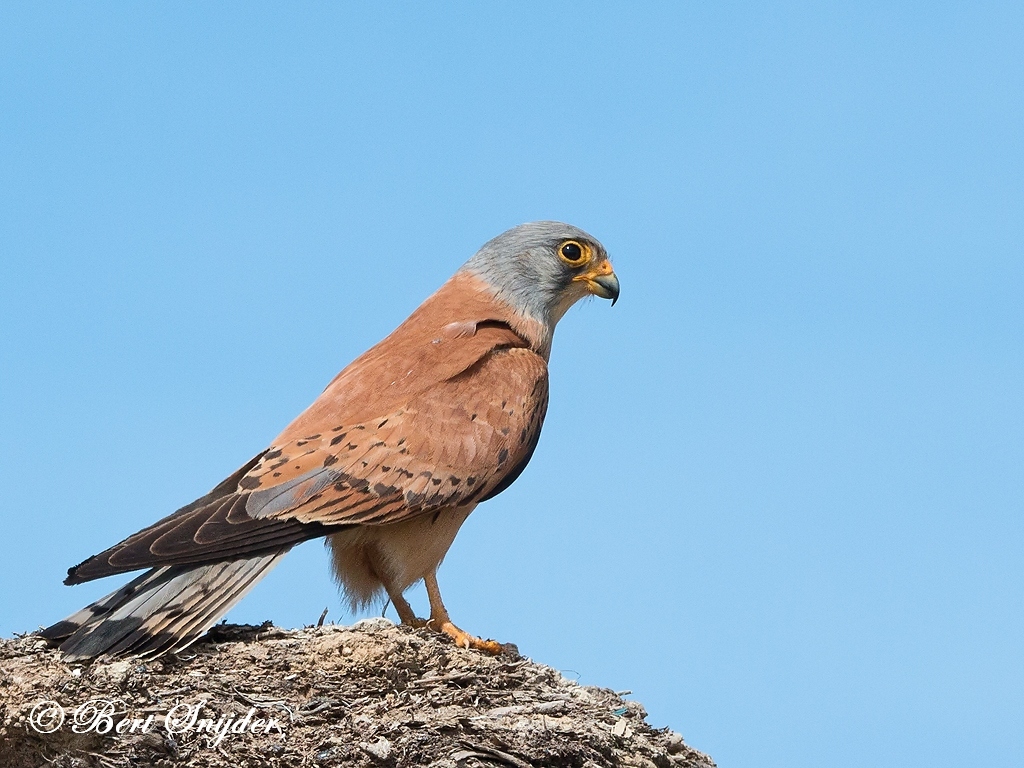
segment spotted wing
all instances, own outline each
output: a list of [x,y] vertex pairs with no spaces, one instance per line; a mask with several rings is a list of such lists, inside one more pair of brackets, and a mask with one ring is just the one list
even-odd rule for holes
[[238,484],[249,493],[246,511],[255,518],[270,520],[294,520],[331,526],[346,524],[385,524],[445,507],[476,503],[504,489],[526,464],[536,445],[547,404],[547,374],[544,360],[527,349],[514,347],[495,350],[465,370],[415,395],[405,405],[370,421],[334,425],[318,435],[296,440],[267,452]]
[[[328,402],[339,395],[330,389],[293,426],[303,434],[283,437],[202,498],[69,570],[66,582],[71,584],[146,567],[213,562],[271,552],[357,524],[385,524],[448,506],[475,503],[505,488],[522,469],[536,444],[547,403],[547,372],[545,360],[527,348],[520,336],[500,325],[457,334],[432,347],[419,346],[415,355],[389,358],[390,367],[353,365],[336,380],[337,388],[360,393],[356,406]],[[379,414],[366,418],[374,409],[373,389],[387,390],[396,369],[410,371],[402,387],[376,399]],[[362,416],[357,422],[344,417],[354,412]],[[373,380],[373,370],[386,373]]]

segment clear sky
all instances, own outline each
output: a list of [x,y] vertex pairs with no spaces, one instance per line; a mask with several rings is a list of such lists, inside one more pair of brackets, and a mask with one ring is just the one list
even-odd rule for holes
[[[65,569],[200,495],[266,445],[355,356],[385,335],[490,237],[522,221],[556,218],[587,228],[609,248],[623,287],[617,307],[595,300],[572,309],[555,336],[550,410],[538,452],[519,482],[471,515],[441,570],[441,586],[455,621],[591,684],[635,691],[655,725],[669,725],[727,767],[1024,765],[1024,215],[1024,12],[1020,3],[698,3],[232,4],[5,3],[0,9],[0,635],[29,630],[61,618],[125,580],[62,587]],[[231,620],[310,624],[329,606],[329,619],[350,623],[330,580],[323,546],[302,544],[230,616]]]

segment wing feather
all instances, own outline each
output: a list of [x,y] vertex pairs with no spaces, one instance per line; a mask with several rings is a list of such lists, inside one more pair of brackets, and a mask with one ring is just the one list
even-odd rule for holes
[[267,554],[354,525],[382,525],[450,506],[470,504],[495,493],[511,470],[526,461],[536,442],[547,401],[547,362],[507,325],[486,320],[469,334],[466,323],[445,325],[432,339],[413,338],[412,350],[396,351],[382,363],[380,344],[341,373],[318,400],[277,439],[274,445],[251,460],[207,495],[69,570],[67,584],[77,583],[116,573],[157,566],[208,563]]
[[[446,507],[467,504],[496,489],[508,472],[528,458],[536,442],[547,401],[546,363],[528,349],[514,348],[490,355],[471,371],[454,377],[416,395],[405,407],[381,416],[374,424],[358,424],[347,428],[360,436],[333,444],[330,431],[313,440],[305,439],[278,446],[271,452],[284,457],[302,452],[303,462],[256,464],[240,484],[252,489],[247,502],[247,512],[255,518],[299,520],[303,522],[383,524]],[[317,468],[302,470],[311,463]],[[322,482],[329,475],[333,482]]]

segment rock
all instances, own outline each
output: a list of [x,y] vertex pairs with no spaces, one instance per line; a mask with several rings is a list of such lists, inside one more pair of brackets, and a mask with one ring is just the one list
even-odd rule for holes
[[686,748],[682,737],[680,734],[673,732],[669,732],[666,745],[666,748],[670,755],[685,751]]
[[385,738],[381,737],[375,742],[371,744],[366,742],[360,742],[359,746],[372,757],[382,762],[387,761],[391,754],[391,743]]
[[384,631],[395,626],[393,622],[384,617],[372,617],[357,621],[352,627],[352,629],[368,632]]

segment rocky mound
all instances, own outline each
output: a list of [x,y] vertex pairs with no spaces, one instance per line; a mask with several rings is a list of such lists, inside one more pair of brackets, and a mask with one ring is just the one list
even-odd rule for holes
[[298,630],[221,624],[187,651],[151,662],[131,658],[67,664],[61,654],[33,635],[0,642],[0,765],[11,768],[49,764],[55,768],[94,766],[189,766],[217,768],[240,766],[431,766],[453,768],[480,766],[643,766],[707,768],[715,763],[685,744],[679,734],[647,725],[643,706],[605,689],[579,685],[552,669],[512,653],[497,657],[458,648],[445,638],[371,618],[352,627],[328,626]]

